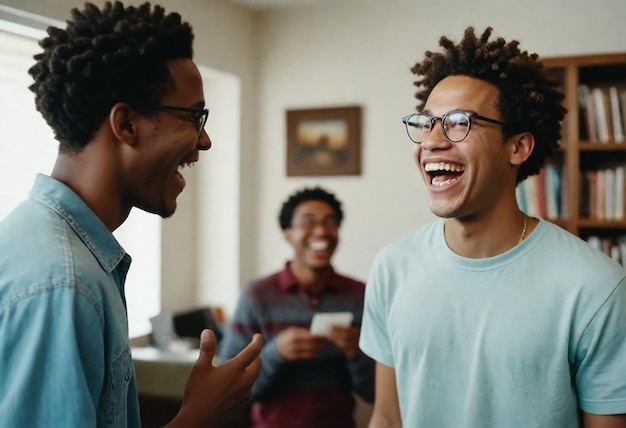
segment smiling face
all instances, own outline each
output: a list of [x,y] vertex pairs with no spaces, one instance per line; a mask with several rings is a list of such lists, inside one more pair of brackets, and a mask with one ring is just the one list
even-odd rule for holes
[[[510,164],[512,145],[505,142],[500,125],[474,118],[469,135],[462,142],[452,143],[442,134],[441,121],[437,121],[428,137],[420,144],[414,144],[415,161],[420,168],[429,194],[431,211],[436,215],[445,218],[458,218],[483,214],[498,204],[504,194],[511,192],[511,186],[515,186],[515,170]],[[497,105],[499,91],[495,86],[485,81],[467,76],[451,76],[444,79],[434,87],[425,105],[424,112],[432,116],[440,116],[450,111],[457,110],[471,111],[492,119],[503,120]]]
[[[155,117],[145,117],[138,132],[138,140],[134,148],[133,159],[125,185],[126,193],[125,197],[129,205],[165,217],[171,216],[177,208],[176,199],[187,184],[181,172],[182,168],[194,164],[199,158],[198,148],[205,150],[211,147],[211,142],[205,130],[198,138],[198,120],[192,112],[166,110],[155,113]],[[161,101],[161,105],[168,105],[200,109],[204,108],[203,86],[200,73],[191,59],[178,59],[167,62],[173,81],[171,88]]]
[[338,243],[338,232],[337,217],[332,207],[325,202],[316,200],[310,200],[300,203],[294,210],[291,227],[284,231],[285,238],[294,249],[295,254],[292,264],[295,269],[304,269],[316,272],[327,270],[331,267],[331,260]]

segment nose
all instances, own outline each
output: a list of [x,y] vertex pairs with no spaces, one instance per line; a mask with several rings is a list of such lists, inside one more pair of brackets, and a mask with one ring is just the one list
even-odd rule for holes
[[207,132],[203,129],[198,139],[197,145],[197,149],[201,151],[206,151],[210,149],[212,145],[212,143],[210,137],[209,137]]
[[441,120],[436,120],[433,125],[431,131],[420,145],[420,148],[425,150],[430,151],[438,149],[448,148],[452,144],[443,133],[443,124]]
[[311,231],[315,234],[325,234],[327,230],[327,228],[322,221],[317,221],[313,226]]

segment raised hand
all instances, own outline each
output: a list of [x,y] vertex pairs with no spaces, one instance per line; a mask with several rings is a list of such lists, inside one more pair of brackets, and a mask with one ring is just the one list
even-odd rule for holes
[[311,334],[308,329],[297,327],[289,327],[278,335],[276,339],[276,345],[279,353],[285,360],[295,360],[312,358],[327,347],[329,343],[327,339],[321,336]]
[[239,416],[244,409],[251,395],[251,388],[260,373],[262,363],[260,358],[260,354],[264,343],[263,337],[259,334],[254,335],[251,342],[236,356],[217,367],[212,366],[217,344],[214,333],[208,329],[203,331],[201,335],[200,354],[193,366],[187,381],[182,407],[178,414],[167,426],[168,428],[181,427],[209,427],[214,428],[222,426]]
[[359,349],[358,345],[360,334],[360,328],[352,326],[344,327],[336,325],[332,326],[328,339],[349,358],[353,358],[358,355]]

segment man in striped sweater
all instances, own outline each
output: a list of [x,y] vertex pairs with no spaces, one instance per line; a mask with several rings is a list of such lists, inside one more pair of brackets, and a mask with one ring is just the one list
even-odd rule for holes
[[[278,427],[283,428],[350,428],[355,426],[353,415],[355,403],[352,392],[371,403],[374,397],[374,362],[358,349],[365,283],[336,273],[330,262],[339,241],[339,229],[343,216],[341,205],[334,195],[320,188],[297,191],[283,204],[279,217],[279,222],[286,240],[294,249],[293,257],[282,270],[264,278],[253,281],[244,288],[232,320],[227,327],[220,348],[220,356],[226,360],[241,351],[255,333],[262,333],[266,341],[262,354],[263,366],[261,374],[253,388],[251,420],[254,428]],[[343,327],[334,325],[326,336],[314,334],[309,330],[313,315],[318,312],[352,312],[353,318],[352,325]]]

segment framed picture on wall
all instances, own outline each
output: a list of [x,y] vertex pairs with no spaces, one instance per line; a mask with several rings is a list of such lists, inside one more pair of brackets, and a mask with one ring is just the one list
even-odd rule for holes
[[287,176],[316,176],[361,175],[361,107],[357,106],[309,109],[297,110],[287,110],[286,114],[287,124],[287,159],[286,164]]

